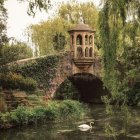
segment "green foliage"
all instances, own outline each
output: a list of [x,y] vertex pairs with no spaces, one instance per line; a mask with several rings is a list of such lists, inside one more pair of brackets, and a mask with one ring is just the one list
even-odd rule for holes
[[23,59],[27,58],[32,57],[32,49],[27,46],[28,45],[22,42],[16,42],[14,45],[14,43],[11,45],[7,44],[3,47],[1,51],[2,51],[2,57],[0,61],[0,64],[3,65],[7,63],[8,63],[22,59]]
[[66,99],[72,99],[77,100],[81,97],[79,97],[80,95],[76,88],[75,87],[70,80],[66,79],[59,87],[55,93],[54,98],[57,99],[65,100]]
[[71,22],[73,24],[78,24],[81,16],[82,16],[84,23],[89,24],[93,29],[97,27],[98,15],[98,10],[95,6],[93,2],[79,3],[76,1],[70,1],[66,4],[62,3],[59,8],[58,15],[65,20]]
[[64,49],[66,43],[65,36],[60,33],[58,34],[57,32],[53,39],[53,46],[55,50],[59,51]]
[[122,126],[123,125],[124,125],[123,130],[122,130],[125,136],[127,136],[128,130],[128,125],[130,124],[132,117],[132,115],[130,111],[126,105],[122,105],[121,107],[121,111],[122,115],[121,118],[123,122]]
[[35,61],[28,62],[22,65],[16,65],[15,67],[11,67],[11,70],[17,73],[19,73],[25,77],[30,77],[37,81],[38,85],[42,87],[46,90],[50,87],[51,82],[50,81],[54,78],[56,73],[57,67],[60,57],[61,56],[59,56],[53,55],[55,56],[51,56],[39,58],[34,60]]
[[7,111],[7,106],[4,98],[2,94],[0,92],[0,112],[3,112]]
[[46,109],[46,119],[50,121],[59,120],[61,117],[62,116],[64,115],[60,114],[60,107],[59,107],[61,103],[60,104],[56,101],[50,101],[47,108]]
[[2,50],[5,45],[8,41],[8,36],[7,38],[6,32],[7,28],[6,27],[7,15],[7,11],[4,6],[4,0],[1,0],[0,3],[0,62],[2,58]]
[[4,127],[3,128],[7,126],[7,124],[14,125],[20,125],[24,124],[35,123],[38,121],[61,121],[65,119],[66,120],[71,120],[76,119],[83,118],[87,112],[87,108],[77,101],[67,100],[66,100],[62,102],[52,101],[51,101],[46,105],[48,106],[39,106],[32,108],[20,106],[13,112],[9,112],[3,113],[0,114],[0,127]]
[[136,82],[133,86],[134,87],[130,89],[127,94],[129,95],[127,95],[128,97],[128,104],[131,105],[138,105],[138,104],[140,101],[140,82]]
[[61,116],[61,120],[67,119],[65,120],[70,119],[72,119],[70,118],[75,119],[83,118],[88,111],[87,107],[80,103],[81,102],[70,100],[65,100],[61,103],[63,104],[60,104],[60,114],[64,114]]
[[20,88],[21,90],[30,91],[35,91],[37,87],[37,83],[34,79],[27,77],[25,78],[23,78],[21,82],[20,80]]
[[[138,66],[136,65],[140,62],[137,58],[133,61],[137,62],[135,64],[127,57],[125,57],[134,51],[127,51],[127,49],[130,46],[136,47],[136,44],[135,39],[138,33],[139,27],[140,26],[135,26],[136,22],[137,19],[133,18],[131,22],[126,22],[126,21],[128,14],[132,15],[134,16],[132,11],[138,6],[134,5],[136,6],[132,5],[136,2],[128,1],[110,1],[108,0],[104,2],[104,6],[100,13],[100,20],[99,18],[100,28],[101,41],[103,52],[104,73],[104,75],[103,80],[105,85],[110,91],[112,95],[113,100],[119,100],[124,103],[128,102],[127,101],[127,97],[126,93],[128,92],[129,88],[129,84],[128,84],[131,78],[134,79],[127,73],[133,73],[133,74],[138,70]],[[131,68],[131,72],[128,68],[132,64],[133,66],[133,71]],[[122,64],[123,65],[118,65],[118,61]],[[134,57],[134,52],[133,55],[132,58]],[[136,57],[138,56],[137,54]]]
[[[136,52],[134,48],[136,48],[136,43],[135,39],[139,33],[140,26],[139,23],[140,20],[138,16],[139,14],[138,8],[139,10],[140,1],[122,0],[115,1],[111,0],[105,0],[107,1],[103,1],[103,7],[100,13],[99,23],[100,27],[100,32],[101,42],[103,53],[104,74],[103,81],[105,85],[110,92],[112,96],[109,98],[108,97],[104,98],[104,102],[106,103],[106,111],[109,116],[110,121],[115,112],[110,104],[111,104],[113,100],[115,104],[118,109],[121,109],[121,114],[124,116],[122,120],[123,120],[124,129],[123,134],[127,136],[127,131],[128,125],[130,122],[131,113],[129,111],[127,106],[128,100],[130,103],[130,97],[131,99],[130,93],[132,90],[135,91],[132,85],[137,81],[139,81],[139,55],[139,51]],[[110,131],[116,132],[113,130],[116,130],[111,126],[112,124],[110,122],[107,124],[109,129],[110,130],[105,133],[110,133]],[[136,99],[138,94],[136,92],[133,95],[134,98],[132,100],[136,97]],[[130,46],[134,49],[127,51]],[[132,15],[132,19],[128,19],[131,17]]]
[[64,51],[69,49],[68,46],[69,39],[69,35],[67,31],[73,26],[78,23],[79,23],[80,15],[79,13],[81,13],[85,23],[90,25],[93,29],[97,27],[98,13],[98,11],[92,2],[90,2],[84,3],[84,4],[70,1],[66,4],[60,4],[58,11],[58,14],[51,19],[49,19],[49,20],[36,25],[31,25],[33,26],[29,27],[29,36],[30,36],[32,41],[35,45],[37,49],[35,50],[38,50],[39,48],[40,55],[45,55],[57,53],[61,51]]
[[34,91],[36,89],[37,85],[36,81],[31,78],[27,77],[26,78],[21,75],[15,73],[11,73],[11,72],[6,74],[4,73],[0,73],[0,84],[3,89],[18,89],[28,91]]
[[40,11],[44,10],[47,11],[50,7],[52,5],[50,0],[37,0],[33,1],[23,0],[16,0],[22,2],[27,2],[28,4],[28,8],[27,13],[32,16],[35,16],[36,11],[39,9]]
[[[32,41],[35,45],[37,48],[36,47],[36,51],[38,47],[40,55],[45,55],[54,54],[58,52],[66,49],[67,47],[66,42],[69,38],[67,31],[71,26],[71,24],[60,17],[56,17],[56,18],[48,20],[48,21],[40,23],[39,25],[32,25],[29,30],[29,33]],[[36,52],[36,53],[37,54],[39,52]],[[62,37],[59,36],[61,35]]]
[[123,80],[123,84],[124,83],[121,87],[121,91],[126,94],[125,95],[127,99],[127,103],[130,105],[137,105],[140,100],[140,94],[139,96],[140,90],[140,76],[139,72],[140,62],[140,48],[137,44],[137,46],[132,46],[126,47],[122,57],[119,59],[118,63],[119,79]]

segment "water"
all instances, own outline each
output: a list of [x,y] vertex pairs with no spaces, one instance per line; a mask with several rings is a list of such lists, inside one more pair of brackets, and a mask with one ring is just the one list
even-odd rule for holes
[[[61,122],[50,122],[43,124],[41,124],[30,126],[14,128],[7,130],[1,130],[0,135],[0,140],[114,140],[113,137],[110,138],[106,135],[105,130],[105,123],[106,123],[108,119],[105,113],[105,108],[103,105],[99,105],[95,106],[95,105],[91,107],[91,116],[86,118],[83,120],[75,121],[77,122],[72,121],[66,122],[67,121]],[[118,135],[117,140],[140,140],[140,123],[138,119],[139,119],[140,115],[140,108],[132,108],[133,116],[134,120],[130,126],[129,127],[129,132],[127,137],[122,136]],[[94,118],[95,120],[94,128],[87,131],[83,131],[79,130],[77,126],[83,123],[85,123],[89,124],[89,122],[93,121]],[[118,119],[114,119],[114,121],[112,122],[116,128],[120,129],[122,126],[121,122],[118,121]],[[118,117],[119,119],[119,116],[116,116],[116,118]]]

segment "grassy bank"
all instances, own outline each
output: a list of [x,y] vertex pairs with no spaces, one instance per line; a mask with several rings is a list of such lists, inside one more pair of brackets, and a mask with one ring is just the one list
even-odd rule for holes
[[61,121],[74,119],[74,120],[83,118],[87,113],[87,108],[81,103],[77,101],[69,100],[65,100],[63,101],[49,101],[46,105],[34,107],[26,107],[20,106],[12,112],[0,113],[0,128],[8,128],[20,125],[25,125],[35,123],[42,121],[42,122],[51,121]]

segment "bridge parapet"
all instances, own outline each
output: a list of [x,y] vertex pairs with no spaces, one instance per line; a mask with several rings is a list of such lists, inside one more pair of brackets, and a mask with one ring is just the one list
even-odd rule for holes
[[73,59],[72,55],[71,57],[71,53],[70,51],[66,53],[65,53],[59,63],[58,73],[60,72],[61,77],[64,77],[65,78],[78,73],[88,73],[93,75],[99,78],[103,77],[102,76],[102,65],[101,58],[98,56],[94,57],[94,59]]

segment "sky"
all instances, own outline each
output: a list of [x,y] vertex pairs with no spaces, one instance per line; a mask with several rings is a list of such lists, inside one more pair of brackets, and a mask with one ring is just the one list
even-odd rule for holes
[[[5,2],[5,6],[8,11],[7,29],[7,33],[8,37],[13,37],[17,39],[18,40],[27,42],[26,30],[28,26],[30,26],[32,24],[36,24],[42,21],[46,21],[47,19],[52,17],[54,12],[56,9],[55,5],[54,8],[54,9],[49,11],[48,13],[44,11],[43,12],[37,11],[35,17],[29,16],[27,13],[28,6],[27,2],[21,3],[16,0],[8,0]],[[96,6],[100,6],[99,5],[100,0],[78,0],[78,2],[83,2],[92,1],[94,2]],[[67,0],[59,0],[59,3],[61,1],[69,1]],[[58,2],[58,0],[52,0],[57,2]]]

